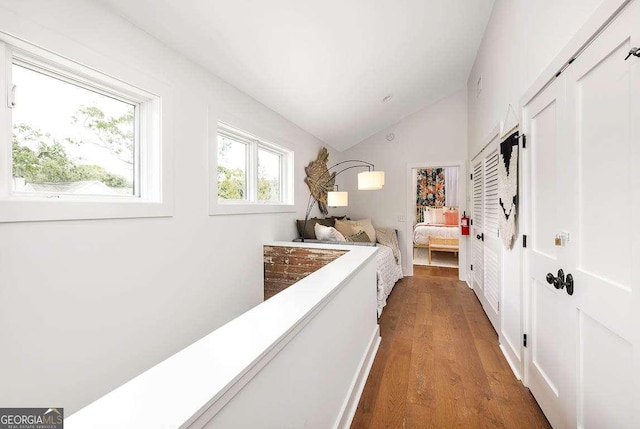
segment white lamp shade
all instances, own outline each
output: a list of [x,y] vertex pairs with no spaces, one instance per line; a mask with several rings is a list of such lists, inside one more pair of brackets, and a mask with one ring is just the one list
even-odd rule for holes
[[327,194],[327,205],[331,207],[343,207],[348,206],[348,192],[344,191],[329,191]]
[[385,182],[385,176],[383,171],[367,171],[358,173],[358,190],[377,190],[382,189]]

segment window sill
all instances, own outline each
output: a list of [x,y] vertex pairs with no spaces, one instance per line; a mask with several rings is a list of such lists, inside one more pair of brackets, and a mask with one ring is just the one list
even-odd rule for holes
[[222,215],[233,215],[256,214],[283,213],[295,213],[295,206],[292,204],[256,204],[252,203],[242,204],[221,204],[216,202],[210,203],[209,215],[213,216]]
[[77,220],[106,219],[135,218],[169,217],[173,215],[173,206],[167,202],[153,202],[137,200],[87,200],[27,198],[6,198],[0,200],[0,223],[18,222]]

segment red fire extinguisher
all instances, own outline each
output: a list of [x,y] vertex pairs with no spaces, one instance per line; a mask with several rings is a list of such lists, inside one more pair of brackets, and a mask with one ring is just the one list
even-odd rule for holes
[[461,231],[461,235],[465,236],[469,235],[470,231],[469,224],[469,219],[466,215],[466,212],[463,212],[463,217],[462,215],[460,223]]

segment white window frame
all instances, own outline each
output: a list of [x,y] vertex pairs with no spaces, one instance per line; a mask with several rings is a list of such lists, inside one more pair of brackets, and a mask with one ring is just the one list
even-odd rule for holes
[[[256,167],[258,167],[259,165],[259,151],[262,150],[279,156],[280,158],[279,180],[280,186],[280,197],[279,201],[259,201],[256,194],[256,201],[261,204],[282,204],[287,202],[287,197],[290,192],[288,188],[287,170],[289,155],[290,151],[285,151],[280,148],[275,148],[262,142],[258,142],[256,149]],[[256,180],[257,182],[259,179],[259,170],[256,168]],[[256,192],[258,189],[258,185],[256,185]]]
[[[210,206],[209,215],[216,215],[272,213],[294,212],[294,184],[293,180],[294,162],[294,151],[266,140],[223,122],[218,122],[210,137]],[[247,185],[245,200],[218,200],[218,138],[220,134],[238,140],[247,144],[246,179]],[[257,196],[258,188],[258,153],[259,149],[271,152],[281,156],[280,184],[281,202],[268,201],[259,201]]]
[[[167,192],[165,150],[161,138],[161,97],[57,54],[0,32],[0,222],[13,222],[59,220],[172,216],[171,194]],[[134,182],[134,195],[118,195],[114,196],[92,195],[53,194],[13,191],[12,156],[12,113],[9,103],[11,87],[11,70],[14,63],[67,82],[134,105],[136,114],[134,154],[135,161]]]

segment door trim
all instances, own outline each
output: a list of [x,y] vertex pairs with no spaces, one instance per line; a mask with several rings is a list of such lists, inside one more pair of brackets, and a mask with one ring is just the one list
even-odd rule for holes
[[471,162],[477,158],[481,153],[487,149],[487,148],[495,139],[500,137],[501,128],[500,124],[497,124],[486,137],[482,140],[483,144],[482,148],[470,157],[469,162],[469,170],[470,168]]
[[[468,211],[467,206],[467,183],[465,179],[468,173],[467,168],[467,161],[462,160],[446,161],[431,160],[427,161],[406,164],[406,172],[407,176],[406,183],[406,200],[407,204],[406,209],[405,225],[406,241],[405,246],[407,258],[407,265],[404,271],[405,276],[413,276],[413,220],[415,216],[415,194],[414,183],[412,177],[412,170],[426,166],[443,167],[459,167],[458,193],[459,197],[459,201],[458,205],[459,211]],[[460,244],[458,256],[459,262],[459,280],[463,281],[467,281],[467,266],[469,265],[467,255],[467,246]]]
[[604,29],[632,0],[604,0],[594,13],[583,25],[545,69],[522,96],[520,100],[520,111],[526,105],[555,78],[557,74],[565,69],[570,61],[578,56]]

